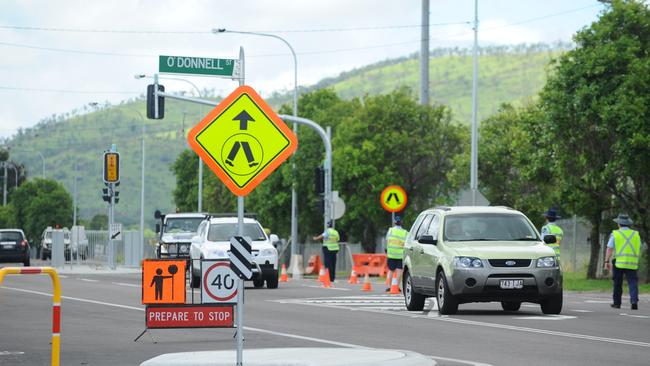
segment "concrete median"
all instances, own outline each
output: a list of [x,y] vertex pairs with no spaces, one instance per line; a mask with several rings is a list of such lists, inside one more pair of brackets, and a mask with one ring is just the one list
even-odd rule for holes
[[[429,357],[414,352],[401,350],[367,349],[339,348],[267,348],[263,349],[244,349],[243,363],[248,366],[385,366],[432,366],[437,363]],[[209,351],[174,353],[164,354],[143,362],[141,366],[180,366],[185,365],[204,366],[233,366],[236,362],[236,353],[234,349],[230,351]]]

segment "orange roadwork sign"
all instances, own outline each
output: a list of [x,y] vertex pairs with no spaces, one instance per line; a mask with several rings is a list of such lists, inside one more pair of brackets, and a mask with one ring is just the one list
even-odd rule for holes
[[186,265],[186,261],[182,260],[144,260],[142,274],[142,304],[184,304],[186,299],[186,284],[185,279]]
[[402,187],[396,185],[392,185],[385,188],[382,192],[380,196],[380,202],[382,206],[386,211],[391,212],[398,212],[404,209],[407,203],[407,195],[405,191]]
[[235,195],[246,196],[292,154],[297,148],[297,139],[291,130],[259,95],[250,86],[240,86],[228,96],[188,133],[188,141],[190,146]]

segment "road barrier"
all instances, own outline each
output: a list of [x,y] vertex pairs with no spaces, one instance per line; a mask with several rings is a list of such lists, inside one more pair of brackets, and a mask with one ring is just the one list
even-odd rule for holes
[[61,294],[59,278],[55,269],[50,267],[7,267],[3,268],[0,268],[0,284],[2,284],[5,275],[38,274],[48,274],[52,280],[53,288],[52,336],[51,366],[59,366],[60,362],[60,336],[61,330],[60,326],[61,318],[61,313],[60,309],[61,303]]
[[353,262],[353,270],[359,275],[365,275],[366,273],[370,275],[380,276],[384,276],[387,272],[387,258],[385,254],[352,254]]
[[311,255],[309,259],[308,265],[304,273],[307,274],[319,274],[322,264],[321,266],[320,256],[318,255]]

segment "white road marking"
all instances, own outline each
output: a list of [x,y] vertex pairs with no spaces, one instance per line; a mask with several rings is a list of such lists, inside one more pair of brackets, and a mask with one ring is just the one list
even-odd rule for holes
[[645,319],[650,318],[650,316],[640,315],[635,315],[624,313],[622,313],[618,315],[632,317],[637,318],[641,318]]
[[573,319],[577,318],[576,316],[560,315],[545,315],[541,316],[527,316],[513,317],[513,319],[530,320],[562,320]]
[[[374,348],[356,344],[333,341],[325,339],[305,336],[268,330],[259,328],[245,326],[243,329],[250,331],[267,334],[302,340],[332,345],[349,348],[364,349],[372,349]],[[96,304],[99,304],[112,307],[122,308],[140,311],[145,311],[145,309],[143,308],[117,304],[73,297],[61,296],[66,299]],[[477,366],[493,366],[488,364],[442,357],[430,356],[432,359],[447,360],[465,363]],[[7,287],[3,286],[0,288],[46,296],[51,297],[52,295],[47,293],[36,291]]]
[[89,279],[82,278],[79,280],[83,281],[88,282],[99,282],[99,280]]
[[583,302],[587,303],[602,304],[607,304],[611,302],[610,300],[586,300]]
[[338,288],[334,287],[326,288],[321,286],[309,285],[301,285],[304,287],[316,288],[323,289],[335,290],[344,291],[350,291],[350,289],[344,288]]
[[588,310],[576,309],[572,309],[574,310],[570,310],[570,311],[582,313],[591,313],[595,311]]
[[59,278],[68,278],[68,276],[64,275],[58,275]]
[[532,308],[536,308],[540,307],[537,305],[527,304],[523,304],[520,306],[525,307]]
[[474,366],[493,366],[493,365],[486,363],[482,363],[473,361],[457,359],[453,358],[449,358],[433,356],[428,356],[435,360],[448,361],[449,361],[468,364]]
[[[281,303],[290,303],[304,305],[338,309],[343,309],[369,312],[414,318],[426,319],[436,321],[442,321],[461,324],[523,332],[586,340],[650,348],[650,343],[623,339],[602,337],[576,333],[572,333],[511,325],[476,321],[454,317],[444,316],[432,316],[424,313],[404,311],[385,311],[376,309],[371,306],[363,307],[347,307],[343,304],[333,305],[337,302],[326,303],[308,302],[304,300],[317,300],[315,299],[295,299],[291,300],[269,300]],[[347,299],[362,298],[363,296],[349,297],[328,298],[333,301],[339,301]],[[553,320],[560,320],[568,318],[576,318],[572,316],[559,315],[560,319]],[[540,317],[545,320],[550,320],[553,316]],[[367,296],[371,301],[374,296]],[[321,300],[326,300],[326,297]],[[433,313],[437,315],[437,312]]]
[[121,286],[134,287],[139,288],[143,287],[140,285],[127,283],[115,282],[110,282],[113,284]]
[[17,355],[21,355],[25,354],[25,352],[19,351],[0,351],[0,356]]

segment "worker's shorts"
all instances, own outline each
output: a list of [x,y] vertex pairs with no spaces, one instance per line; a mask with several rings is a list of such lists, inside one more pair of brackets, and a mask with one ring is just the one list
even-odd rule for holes
[[396,269],[402,269],[403,267],[402,263],[402,259],[396,259],[388,258],[387,261],[387,265],[390,271],[394,271]]

